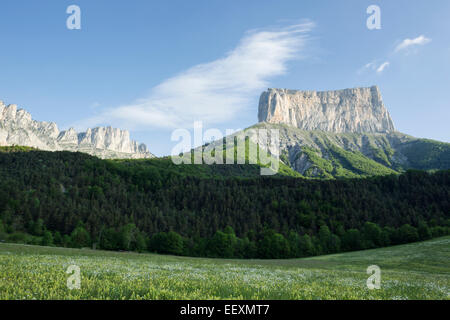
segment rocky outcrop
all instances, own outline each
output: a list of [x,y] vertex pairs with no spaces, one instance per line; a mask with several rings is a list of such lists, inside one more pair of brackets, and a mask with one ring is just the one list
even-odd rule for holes
[[18,109],[16,105],[12,104],[7,106],[0,100],[0,146],[17,145],[34,147],[42,150],[55,151],[65,150],[83,152],[103,158],[150,158],[154,157],[148,150],[145,144],[140,144],[130,139],[130,135],[128,131],[107,127],[99,127],[92,129],[88,129],[86,132],[78,133],[72,128],[65,131],[60,131],[55,123],[51,122],[42,122],[34,120],[28,112],[22,109]]
[[278,124],[285,124],[305,130],[318,130],[338,133],[349,132],[387,133],[395,131],[393,122],[383,103],[379,88],[374,86],[369,88],[357,88],[323,92],[311,91],[301,91],[282,89],[269,89],[261,94],[258,114],[259,122],[264,122]]

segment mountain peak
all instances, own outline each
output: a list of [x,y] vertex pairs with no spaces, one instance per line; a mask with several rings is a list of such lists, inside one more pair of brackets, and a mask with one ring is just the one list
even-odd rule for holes
[[110,127],[103,127],[89,128],[86,132],[78,133],[72,128],[60,132],[56,124],[52,122],[40,122],[32,119],[31,114],[23,109],[18,109],[17,105],[13,104],[6,106],[4,102],[0,100],[0,146],[15,145],[20,145],[34,147],[43,150],[54,151],[63,150],[83,152],[103,158],[149,158],[154,157],[148,150],[146,146],[130,139],[130,135],[128,131]]
[[317,130],[333,132],[394,132],[395,128],[392,120],[383,102],[379,88],[375,85],[367,88],[352,88],[330,91],[305,91],[270,88],[261,94],[258,113],[259,122],[286,124],[305,130]]

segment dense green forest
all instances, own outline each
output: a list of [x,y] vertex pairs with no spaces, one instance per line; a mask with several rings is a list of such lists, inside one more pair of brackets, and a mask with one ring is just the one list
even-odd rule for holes
[[250,258],[287,258],[379,247],[422,240],[449,234],[450,228],[450,171],[427,172],[419,171],[360,179],[314,180],[280,175],[268,177],[259,176],[259,167],[255,165],[174,165],[167,159],[135,160],[102,160],[82,153],[37,151],[29,148],[2,148],[0,154],[0,240],[14,242],[73,247],[92,247],[110,250],[132,250],[195,256]]

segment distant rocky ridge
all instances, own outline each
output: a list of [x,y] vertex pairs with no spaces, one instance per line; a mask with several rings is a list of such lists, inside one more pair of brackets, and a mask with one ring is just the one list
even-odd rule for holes
[[369,88],[356,88],[333,91],[302,91],[282,89],[269,89],[261,94],[258,113],[259,122],[264,122],[276,124],[287,124],[305,130],[318,130],[338,133],[349,132],[386,133],[396,131],[393,122],[383,103],[380,91],[376,85]]
[[13,104],[7,106],[0,100],[0,146],[20,145],[34,147],[42,150],[53,151],[58,151],[63,150],[84,152],[104,159],[111,158],[133,159],[154,157],[148,150],[145,144],[140,144],[130,139],[130,135],[128,131],[109,127],[99,127],[92,129],[88,129],[86,132],[78,133],[72,128],[66,131],[60,131],[55,123],[51,122],[41,122],[32,119],[31,114]]

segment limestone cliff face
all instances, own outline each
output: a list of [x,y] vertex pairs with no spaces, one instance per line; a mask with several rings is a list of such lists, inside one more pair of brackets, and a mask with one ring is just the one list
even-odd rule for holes
[[35,121],[28,112],[22,109],[18,109],[16,105],[12,104],[7,106],[0,100],[0,146],[17,145],[34,147],[42,150],[55,151],[63,150],[83,152],[103,158],[149,158],[154,157],[148,150],[145,144],[140,144],[130,139],[130,135],[128,131],[107,127],[98,127],[79,134],[72,128],[66,131],[60,131],[55,123]]
[[309,91],[301,91],[282,89],[269,89],[261,94],[258,113],[259,122],[290,125],[305,130],[319,130],[339,133],[346,132],[366,132],[371,133],[395,131],[393,122],[383,103],[380,91],[376,85],[369,88],[357,88],[323,92]]

